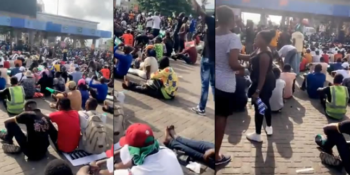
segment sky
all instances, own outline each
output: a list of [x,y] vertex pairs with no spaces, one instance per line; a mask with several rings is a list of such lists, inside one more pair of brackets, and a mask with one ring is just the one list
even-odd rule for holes
[[69,17],[97,22],[99,22],[98,29],[101,30],[109,31],[113,32],[113,0],[42,0],[45,5],[45,13],[53,14],[57,15],[57,4],[58,6],[58,15]]

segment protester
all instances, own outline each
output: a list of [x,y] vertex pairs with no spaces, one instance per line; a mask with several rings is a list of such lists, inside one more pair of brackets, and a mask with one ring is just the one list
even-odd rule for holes
[[89,98],[90,97],[88,87],[87,87],[85,79],[80,79],[78,82],[78,90],[80,91],[82,99],[82,109],[85,109],[86,103],[86,102]]
[[306,89],[309,97],[310,98],[318,99],[319,98],[319,94],[316,90],[322,87],[323,87],[326,80],[326,76],[321,72],[322,70],[322,66],[318,64],[318,65],[315,66],[314,72],[310,73],[311,74],[304,75],[305,78],[302,85],[301,89],[304,90]]
[[36,91],[36,84],[33,73],[31,71],[27,70],[25,73],[25,75],[26,79],[22,80],[21,84],[23,87],[25,93],[25,97],[26,99],[30,99],[33,98]]
[[[283,68],[283,71],[280,76],[281,80],[283,80],[285,83],[285,88],[283,92],[283,98],[285,99],[289,99],[293,97],[293,93],[295,92],[295,83],[297,74],[293,72],[291,66],[289,64],[285,64]],[[277,77],[276,78],[277,80]]]
[[273,112],[281,112],[284,106],[284,92],[286,88],[286,84],[285,80],[281,79],[281,71],[278,69],[280,68],[273,68],[273,72],[275,76],[276,80],[276,83],[275,88],[272,93],[272,95],[269,101],[272,113]]
[[[107,83],[106,79],[102,77],[103,78],[100,78],[98,85],[93,83],[94,82],[93,80],[96,80],[97,82],[97,76],[93,76],[92,81],[90,81],[89,85],[90,89],[91,90],[89,90],[92,97],[96,99],[99,103],[103,103],[107,96],[108,92],[108,87],[106,83]],[[94,88],[95,89],[97,90],[95,92]],[[93,87],[94,89],[92,89]]]
[[19,84],[17,77],[11,77],[10,81],[11,85],[11,87],[8,87],[0,92],[0,99],[4,100],[3,101],[4,106],[7,110],[7,112],[14,115],[19,114],[24,111],[23,110],[25,102],[25,93],[23,87],[20,85]]
[[73,81],[69,81],[68,84],[68,92],[61,92],[56,94],[52,94],[52,96],[57,102],[55,103],[51,103],[50,106],[54,108],[58,107],[59,101],[63,99],[63,98],[67,98],[70,100],[69,104],[71,105],[71,109],[74,110],[78,111],[81,109],[82,105],[82,98],[79,90],[76,89],[76,83]]
[[120,79],[124,78],[124,77],[127,73],[131,65],[133,59],[131,54],[130,53],[132,52],[132,48],[127,46],[125,46],[124,49],[124,54],[121,54],[117,52],[117,47],[114,48],[114,56],[117,61],[116,66],[114,72],[114,76],[116,79]]
[[[36,102],[32,101],[28,101],[24,106],[25,111],[18,115],[19,116],[12,117],[4,121],[6,131],[0,131],[0,138],[6,143],[2,143],[2,147],[5,153],[13,153],[11,154],[22,152],[27,156],[29,160],[38,160],[43,159],[46,155],[48,148],[50,144],[48,138],[50,128],[49,123],[44,114],[41,113],[40,109],[38,109]],[[26,125],[27,131],[26,136],[22,131],[18,124],[22,124]],[[13,138],[15,138],[19,146],[14,145]]]

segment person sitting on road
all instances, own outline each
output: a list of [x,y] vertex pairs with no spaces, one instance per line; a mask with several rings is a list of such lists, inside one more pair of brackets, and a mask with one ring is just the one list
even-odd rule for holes
[[316,99],[320,98],[319,97],[319,93],[317,91],[317,89],[323,87],[326,80],[326,75],[325,75],[321,72],[322,70],[322,66],[319,64],[315,66],[314,71],[314,72],[304,75],[304,80],[302,84],[301,90],[307,90],[307,91],[309,98]]
[[144,84],[141,85],[133,82],[130,82],[125,76],[122,86],[125,89],[148,95],[153,97],[156,98],[169,100],[174,98],[178,89],[178,77],[173,68],[171,67],[170,66],[168,57],[164,57],[159,63],[159,70],[151,75],[151,80],[153,81],[148,81]]
[[[18,115],[10,118],[4,121],[5,126],[7,131],[0,131],[0,138],[5,142],[1,144],[5,153],[16,153],[23,152],[27,156],[29,160],[39,160],[43,159],[46,155],[49,145],[49,123],[45,116],[41,113],[40,109],[38,109],[36,101],[28,101],[24,106],[25,111]],[[23,133],[21,128],[20,128],[19,124],[23,124],[26,125],[27,134]],[[13,138],[15,138],[19,146],[14,145]]]
[[[212,169],[215,169],[215,151],[214,144],[209,142],[192,140],[176,135],[175,128],[172,124],[171,126],[167,126],[165,133],[164,145],[170,149],[183,152],[195,161],[198,161],[205,164],[207,166]],[[229,157],[225,157],[225,159],[224,159],[227,163],[230,162],[231,158]]]
[[185,46],[185,49],[179,53],[178,53],[175,55],[171,57],[176,60],[179,59],[183,60],[188,64],[194,65],[196,63],[198,55],[197,51],[196,46],[200,44],[200,42],[199,38],[196,37],[192,45],[192,43],[190,44],[189,42],[185,43],[187,46]]
[[13,115],[19,114],[22,112],[23,112],[25,101],[25,93],[23,87],[18,84],[19,83],[17,79],[17,77],[11,77],[10,81],[11,85],[12,86],[4,89],[5,90],[0,91],[0,99],[3,100],[4,107],[6,108],[8,113],[11,114],[15,114]]
[[10,77],[11,75],[11,77],[15,75],[20,72],[20,65],[19,64],[15,64],[15,67],[11,69]]
[[88,87],[87,87],[85,79],[80,79],[78,82],[78,90],[80,91],[82,99],[82,109],[85,109],[86,102],[89,98],[90,97]]
[[345,116],[347,109],[347,104],[349,100],[349,96],[347,87],[342,85],[343,80],[343,76],[341,74],[337,74],[334,78],[333,83],[333,85],[324,88],[320,88],[316,90],[319,92],[321,104],[324,110],[325,110],[326,116],[331,118],[334,119],[341,119]]
[[340,70],[343,69],[342,63],[342,59],[338,59],[337,58],[336,63],[330,63],[329,65],[329,69],[328,67],[327,71],[331,76],[331,72],[332,72],[336,70]]
[[[106,79],[103,77],[100,78],[99,83],[96,84],[95,85],[93,80],[96,80],[97,82],[97,76],[93,76],[93,77],[89,84],[89,90],[92,97],[96,99],[99,103],[103,103],[105,100],[108,94],[108,87],[106,83],[107,83]],[[97,90],[94,90],[95,88]],[[93,87],[94,89],[92,89]]]
[[[51,161],[46,165],[44,172],[44,175],[74,175],[74,174],[69,164],[65,161],[61,159],[55,159]],[[77,173],[77,175],[87,175],[90,173],[86,171],[84,174],[80,173],[81,174]]]
[[[67,98],[62,98],[58,103],[58,111],[50,113],[49,115],[50,121],[51,119],[50,126],[50,138],[55,145],[57,149],[57,150],[68,153],[72,152],[78,147],[80,139],[80,131],[81,131],[78,111],[71,108],[71,100]],[[56,123],[58,127],[57,131],[51,122]]]
[[122,147],[120,151],[120,155],[130,155],[129,157],[121,156],[122,162],[115,165],[115,170],[114,174],[128,173],[135,175],[141,174],[146,175],[184,175],[183,171],[180,165],[174,152],[169,149],[165,147],[160,146],[158,142],[154,137],[152,129],[148,125],[140,123],[134,123],[128,127],[125,133],[125,136],[120,139],[119,142],[120,146]]
[[26,77],[24,73],[26,72],[26,71],[25,67],[21,67],[20,66],[19,71],[21,71],[13,76],[17,77],[18,80],[20,84],[21,84],[21,83],[25,78],[26,80]]
[[[77,111],[81,110],[82,104],[82,99],[80,91],[76,89],[76,84],[74,81],[70,81],[66,84],[68,84],[68,92],[61,92],[56,94],[52,94],[52,98],[53,96],[54,100],[59,101],[64,98],[68,98],[70,101],[71,107],[73,110],[77,110]],[[52,108],[56,108],[58,107],[58,103],[54,104],[55,103],[51,103],[50,105]]]
[[25,74],[26,78],[27,79],[22,80],[21,86],[22,85],[24,90],[26,99],[30,99],[33,98],[36,91],[36,84],[33,73],[31,71],[27,70]]
[[131,54],[130,54],[132,51],[133,50],[132,47],[126,46],[124,48],[124,54],[118,53],[117,50],[118,46],[114,47],[114,56],[117,61],[116,66],[114,72],[114,78],[119,79],[123,79],[126,74],[127,74],[130,67],[131,67],[132,61],[133,59]]
[[[3,74],[4,74],[0,69],[0,90],[4,90],[6,88],[7,84],[7,79],[5,78]],[[7,73],[6,76],[7,78]]]
[[51,95],[51,92],[46,89],[47,88],[53,88],[53,78],[49,76],[48,77],[48,73],[44,71],[44,73],[43,71],[41,77],[37,83],[37,85],[40,85],[40,92],[44,94],[45,97],[47,97]]
[[270,99],[270,107],[272,112],[280,112],[284,106],[284,100],[283,96],[284,94],[284,90],[286,86],[286,81],[280,78],[281,72],[279,68],[273,68],[273,70],[276,80],[276,85],[274,91],[273,89],[272,95]]
[[283,92],[283,98],[285,99],[289,99],[293,97],[293,93],[295,92],[295,87],[296,75],[297,77],[296,73],[292,72],[291,69],[292,69],[290,65],[286,64],[283,68],[283,72],[280,75],[280,79],[285,81],[286,85],[285,86],[285,90]]
[[[346,173],[350,174],[350,153],[349,142],[346,141],[343,135],[344,134],[350,134],[350,120],[348,120],[348,119],[338,123],[332,123],[327,125],[323,127],[324,134],[327,136],[325,137],[320,134],[316,135],[315,140],[316,143],[321,151],[320,157],[322,162],[323,163],[329,166],[331,166],[340,170],[343,168],[345,168]],[[334,156],[332,149],[335,145],[336,146],[341,160],[337,157]]]
[[86,103],[85,110],[83,111],[79,111],[80,123],[81,132],[84,133],[87,127],[89,122],[89,118],[96,115],[97,116],[99,116],[101,120],[105,125],[107,121],[106,115],[101,114],[96,111],[98,104],[97,100],[93,98],[89,98]]
[[108,66],[104,66],[103,69],[100,70],[100,71],[102,75],[106,80],[108,82],[111,77],[110,78],[111,74],[110,76],[111,73],[110,70]]
[[322,57],[321,56],[320,61],[319,63],[314,63],[309,66],[310,73],[311,72],[313,72],[314,68],[317,64],[320,64],[322,67],[322,73],[326,75],[327,73],[327,71],[329,64],[325,62],[324,58]]
[[53,83],[54,89],[60,92],[64,92],[65,90],[65,80],[61,77],[61,73],[60,72],[56,72],[55,74],[55,78],[53,79]]
[[155,50],[151,49],[148,49],[146,53],[146,58],[141,62],[140,60],[140,67],[139,69],[135,69],[131,68],[129,69],[128,73],[132,74],[137,75],[142,78],[148,80],[150,79],[151,75],[152,74],[156,72],[157,72],[159,65],[158,67],[158,62],[156,58],[156,54]]
[[344,79],[350,78],[349,67],[349,65],[348,64],[344,64],[342,65],[343,69],[339,69],[334,71],[332,71],[331,75],[333,78],[336,74],[340,74],[342,75]]
[[78,81],[82,78],[83,74],[80,70],[78,66],[76,69],[75,67],[75,71],[70,74],[72,76],[72,80],[71,78],[70,81],[74,81],[74,82],[78,83]]

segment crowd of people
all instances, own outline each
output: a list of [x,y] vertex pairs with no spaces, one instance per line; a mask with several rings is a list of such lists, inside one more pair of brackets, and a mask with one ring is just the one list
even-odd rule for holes
[[[240,37],[232,29],[235,24],[234,15],[229,6],[222,6],[217,8],[216,49],[216,76],[221,77],[216,82],[216,104],[220,103],[215,110],[216,124],[215,130],[216,134],[215,145],[220,148],[224,133],[227,117],[238,111],[245,110],[247,103],[251,102],[254,107],[255,132],[246,134],[247,139],[254,142],[262,142],[261,132],[264,118],[266,122],[265,132],[267,136],[273,135],[272,121],[271,116],[275,113],[281,112],[293,95],[296,89],[296,80],[300,77],[305,78],[300,89],[305,91],[310,99],[318,99],[324,111],[326,117],[337,120],[343,119],[346,113],[349,100],[349,56],[347,48],[340,43],[323,43],[311,42],[309,38],[305,36],[302,30],[287,29],[281,30],[277,27],[269,27],[259,26],[257,31],[251,21],[248,21],[244,31],[246,39],[243,43]],[[350,173],[350,150],[342,133],[349,133],[345,126],[349,123],[348,119],[342,122],[325,125],[324,130],[325,136],[317,135],[315,140],[321,151],[321,159],[323,163],[340,169],[345,168],[346,172]],[[334,156],[332,150],[335,145],[338,149],[341,158]],[[326,76],[333,76],[333,82],[327,82]]]
[[[4,153],[11,154],[23,153],[30,161],[37,161],[46,158],[51,139],[54,149],[59,153],[70,153],[76,150],[82,150],[90,154],[99,154],[108,150],[108,140],[106,130],[107,113],[113,114],[113,108],[107,102],[107,96],[112,94],[108,90],[108,85],[112,79],[112,67],[109,66],[112,62],[111,52],[107,51],[79,48],[59,48],[63,51],[61,57],[52,53],[56,48],[43,47],[39,49],[28,52],[25,50],[16,50],[0,52],[0,96],[6,111],[10,117],[4,121],[5,126],[0,133],[0,137]],[[54,101],[49,105],[54,111],[46,115],[43,113],[36,99],[45,98]],[[57,159],[48,165],[46,174],[58,174],[54,171],[62,171]],[[105,112],[96,112],[98,105],[101,105]],[[26,135],[22,130],[19,124],[24,124],[26,127]],[[85,174],[89,174],[90,168]],[[66,165],[67,162],[60,162]]]
[[[215,57],[214,52],[215,44],[214,40],[215,18],[211,15],[206,14],[200,6],[193,0],[192,4],[199,17],[186,16],[185,13],[180,13],[176,16],[162,16],[157,12],[144,12],[137,13],[133,11],[126,11],[122,9],[115,9],[114,28],[115,46],[114,51],[115,63],[114,78],[122,80],[122,87],[127,90],[138,92],[156,98],[166,100],[171,100],[176,99],[176,94],[178,90],[181,79],[172,65],[170,60],[181,61],[192,66],[200,60],[202,85],[200,102],[198,106],[191,108],[197,115],[206,115],[205,109],[208,98],[209,85],[211,85],[214,94],[215,79],[214,74]],[[174,151],[179,151],[183,152],[191,158],[189,160],[197,161],[213,169],[218,165],[229,161],[231,159],[220,154],[215,154],[214,144],[207,142],[187,139],[176,135],[174,126],[168,126],[165,130],[166,136],[162,143],[158,143],[154,138],[151,128],[144,124],[139,123],[131,125],[127,130],[124,138],[120,139],[119,143],[123,146],[120,151],[120,155],[125,155],[124,151],[130,153],[128,158],[121,156],[122,162],[115,165],[116,172],[131,172],[131,174],[167,174],[182,175],[183,171],[176,157]],[[142,79],[141,83],[137,83],[130,80],[131,75],[137,76]],[[138,154],[133,153],[135,147],[142,151]],[[132,135],[137,132],[147,134]]]

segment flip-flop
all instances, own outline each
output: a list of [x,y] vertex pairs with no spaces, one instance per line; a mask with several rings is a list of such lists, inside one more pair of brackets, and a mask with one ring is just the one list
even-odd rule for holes
[[20,153],[21,152],[21,148],[18,146],[12,144],[4,143],[2,144],[2,148],[5,153],[16,154]]

